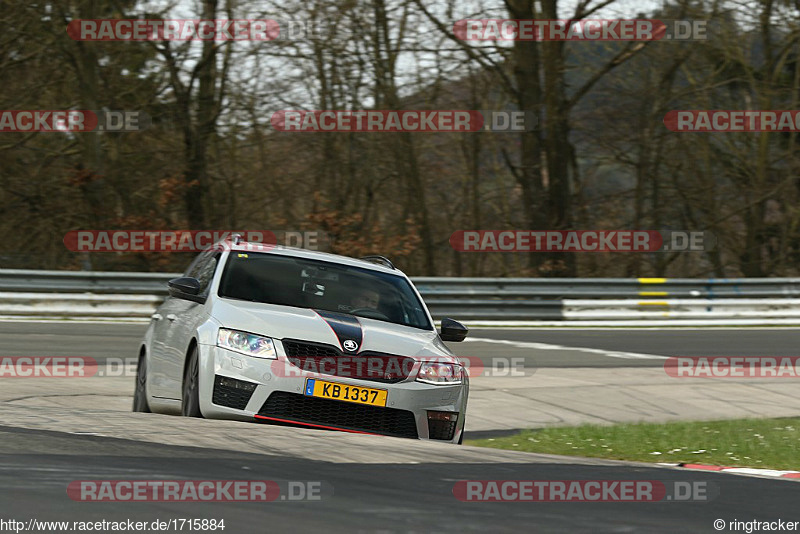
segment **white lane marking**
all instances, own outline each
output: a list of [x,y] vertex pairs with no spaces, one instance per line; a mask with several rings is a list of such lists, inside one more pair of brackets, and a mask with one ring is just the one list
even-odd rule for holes
[[706,470],[689,467],[683,467],[682,464],[674,463],[658,463],[655,465],[674,468],[683,468],[697,471],[701,470],[714,473],[724,473],[738,475],[782,478],[787,480],[797,478],[794,476],[787,476],[800,474],[800,471],[786,471],[758,468],[738,468],[724,467],[721,469]]
[[528,348],[540,350],[555,351],[559,350],[566,351],[576,351],[599,355],[605,357],[609,357],[627,359],[667,359],[670,357],[660,355],[614,351],[582,347],[574,347],[534,342],[526,342],[506,340],[501,340],[485,338],[468,338],[464,341],[504,344],[510,345],[519,348]]
[[742,474],[761,475],[766,476],[781,477],[788,474],[798,474],[798,471],[790,471],[776,470],[753,468],[725,468],[721,471],[727,473]]
[[568,330],[573,329],[654,329],[658,330],[683,329],[729,329],[747,326],[756,329],[797,329],[800,324],[800,319],[790,319],[770,318],[769,320],[759,319],[702,319],[695,320],[691,319],[625,320],[589,320],[543,321],[463,321],[467,327],[484,328],[523,328],[527,329],[552,328]]

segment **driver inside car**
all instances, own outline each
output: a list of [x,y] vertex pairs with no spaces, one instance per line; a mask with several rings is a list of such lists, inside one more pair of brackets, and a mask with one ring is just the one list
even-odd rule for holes
[[370,289],[362,288],[357,291],[352,297],[351,302],[352,309],[368,309],[377,310],[380,300],[380,296],[378,292]]

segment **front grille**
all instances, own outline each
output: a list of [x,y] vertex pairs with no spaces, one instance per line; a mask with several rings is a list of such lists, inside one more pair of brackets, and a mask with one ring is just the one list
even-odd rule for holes
[[341,355],[341,351],[335,347],[330,345],[313,343],[294,340],[285,340],[281,340],[288,357],[335,357]]
[[315,373],[386,383],[396,383],[407,379],[415,362],[413,358],[367,351],[354,355],[344,354],[334,346],[295,340],[284,339],[282,342],[288,358],[291,363],[302,370]]
[[212,399],[212,403],[217,405],[241,410],[245,409],[252,395],[256,388],[257,384],[218,375],[216,375],[215,379]]
[[328,426],[351,430],[357,430],[379,434],[416,439],[418,436],[415,418],[412,412],[396,409],[362,405],[341,401],[317,398],[285,392],[273,392],[259,411],[259,415],[304,423]]
[[429,430],[429,438],[439,440],[452,440],[456,429],[456,421],[447,421],[430,419],[428,420]]

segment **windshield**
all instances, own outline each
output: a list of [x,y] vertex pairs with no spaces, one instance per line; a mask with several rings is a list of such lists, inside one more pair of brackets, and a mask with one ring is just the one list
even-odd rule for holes
[[346,313],[359,316],[427,330],[433,329],[421,303],[407,280],[403,277],[372,270],[313,260],[269,254],[231,252],[224,270],[218,293],[222,297],[272,304]]

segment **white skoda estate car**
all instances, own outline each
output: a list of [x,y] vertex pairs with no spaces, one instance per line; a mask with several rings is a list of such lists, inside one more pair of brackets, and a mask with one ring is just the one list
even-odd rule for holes
[[252,421],[461,443],[468,397],[468,373],[442,341],[463,341],[468,329],[454,320],[443,318],[441,332],[436,331],[430,314],[413,283],[388,260],[377,255],[359,259],[297,249],[243,242],[236,236],[198,255],[182,277],[169,281],[169,296],[154,314],[140,348],[133,411],[171,413],[187,416]]

